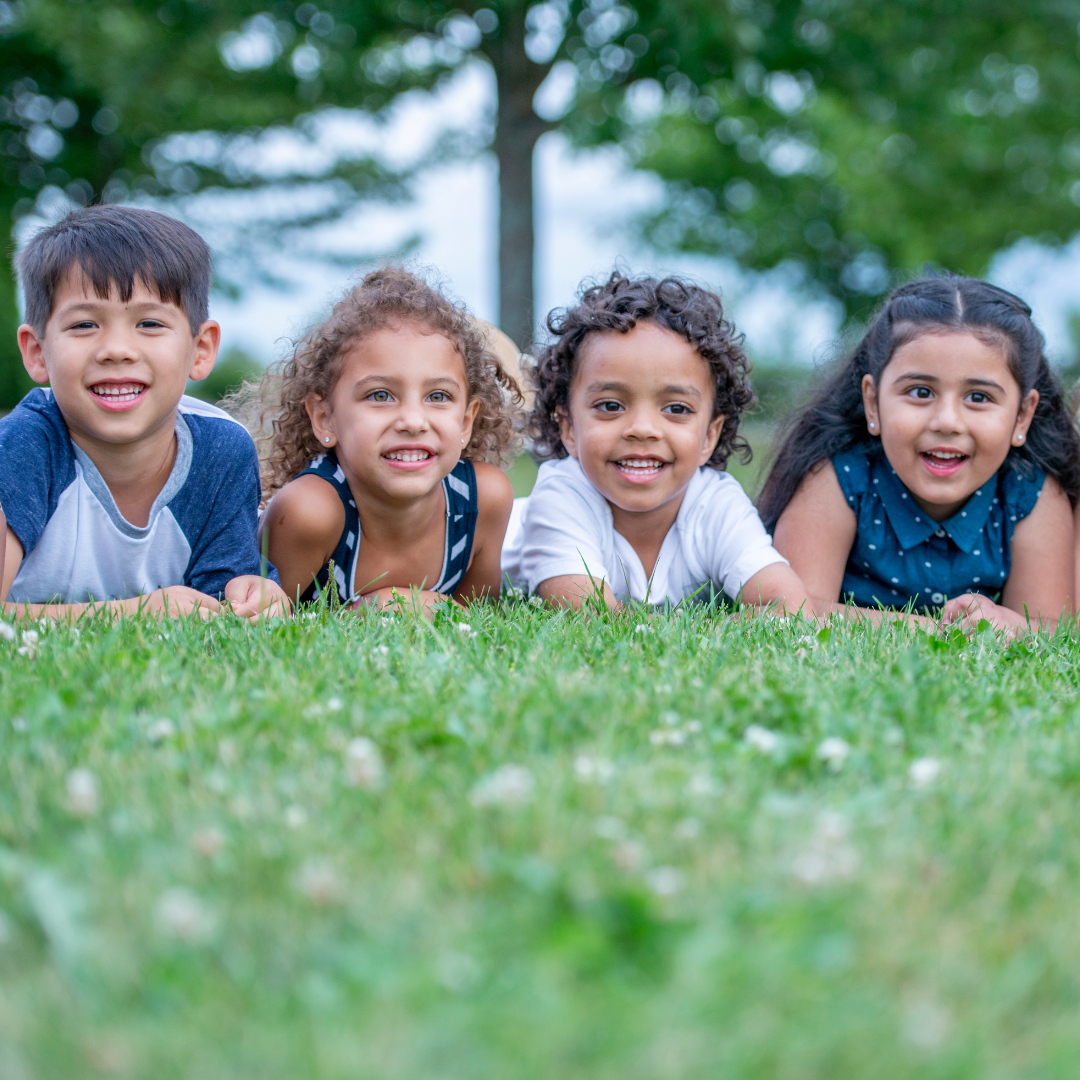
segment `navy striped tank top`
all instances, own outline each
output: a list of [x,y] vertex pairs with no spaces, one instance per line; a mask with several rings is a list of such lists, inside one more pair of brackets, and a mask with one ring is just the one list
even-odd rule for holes
[[[462,459],[442,482],[446,508],[446,534],[442,572],[437,583],[423,587],[439,593],[454,595],[469,567],[477,517],[477,486],[473,462]],[[331,557],[337,594],[343,604],[353,602],[359,595],[353,591],[361,533],[358,510],[334,450],[317,456],[299,476],[316,475],[329,482],[338,493],[345,511],[345,525],[338,543]],[[315,581],[301,597],[302,602],[313,600],[328,587],[329,562],[320,571]]]

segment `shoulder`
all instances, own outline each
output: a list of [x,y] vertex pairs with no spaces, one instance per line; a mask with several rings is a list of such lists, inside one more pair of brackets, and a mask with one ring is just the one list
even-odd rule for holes
[[52,448],[70,453],[70,438],[66,424],[51,392],[43,388],[36,388],[28,393],[11,412],[0,421],[0,440],[3,444],[29,442],[48,445]]
[[570,497],[588,503],[604,503],[603,497],[590,482],[576,458],[569,457],[564,459],[547,461],[540,466],[535,484],[530,499],[537,496]]
[[345,509],[337,492],[332,484],[320,476],[308,473],[288,483],[276,493],[267,505],[264,515],[267,524],[275,533],[284,534],[286,539],[302,543],[334,547],[345,525]]
[[817,466],[808,473],[807,478],[828,470],[821,467],[828,464],[846,497],[853,502],[855,497],[866,493],[871,483],[871,463],[869,453],[865,447],[856,446],[836,455]]
[[1011,466],[1007,465],[1001,470],[1000,495],[1003,505],[1009,515],[1019,520],[1030,515],[1042,498],[1051,499],[1058,493],[1067,498],[1059,482],[1052,476],[1032,465],[1025,463],[1018,463]]
[[474,462],[477,496],[477,508],[479,517],[484,520],[493,517],[508,517],[514,498],[512,486],[506,474],[495,465],[484,462]]
[[[253,439],[245,427],[222,410],[200,402],[204,410],[196,411],[185,407],[186,397],[178,409],[192,436],[194,453],[203,457],[217,457],[222,454],[247,461],[257,457]],[[213,412],[203,411],[213,408]]]

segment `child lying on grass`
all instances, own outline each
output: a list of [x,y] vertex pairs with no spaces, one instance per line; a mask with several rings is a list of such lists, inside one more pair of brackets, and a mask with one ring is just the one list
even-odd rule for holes
[[77,211],[37,234],[18,258],[27,320],[17,331],[24,364],[32,379],[51,388],[32,390],[0,424],[0,501],[6,514],[6,547],[1,592],[8,613],[71,618],[94,606],[113,612],[214,613],[227,602],[239,616],[287,612],[285,598],[273,575],[263,576],[256,536],[259,489],[257,454],[245,429],[220,410],[183,396],[188,378],[205,379],[214,365],[221,330],[207,315],[211,252],[195,232],[165,215],[126,207],[96,206]]
[[490,459],[498,459],[509,447],[512,435],[509,405],[520,400],[515,382],[506,375],[467,314],[417,277],[396,268],[372,272],[337,304],[328,320],[305,337],[280,371],[268,373],[261,391],[273,432],[268,436],[268,490],[275,493],[261,521],[270,556],[290,597],[308,601],[330,588],[345,605],[418,602],[425,609],[450,598],[469,602],[500,591],[500,549],[513,500],[509,480]]
[[761,497],[762,514],[777,543],[824,610],[851,602],[865,609],[915,607],[972,628],[985,618],[998,628],[1051,627],[1074,607],[1072,506],[1080,493],[1080,447],[1029,307],[1012,294],[976,279],[947,276],[910,282],[893,292],[857,347],[808,406],[794,417]]
[[710,585],[745,603],[784,612],[809,611],[804,585],[772,545],[754,507],[735,478],[722,471],[730,453],[746,446],[737,433],[741,413],[753,401],[742,344],[713,293],[674,278],[630,280],[616,272],[606,283],[584,290],[579,305],[547,320],[555,340],[541,351],[536,371],[537,395],[531,421],[537,452],[545,458],[532,494],[514,508],[519,516],[504,545],[503,571],[516,584],[552,603],[578,608],[590,600],[615,608],[629,600],[676,604]]

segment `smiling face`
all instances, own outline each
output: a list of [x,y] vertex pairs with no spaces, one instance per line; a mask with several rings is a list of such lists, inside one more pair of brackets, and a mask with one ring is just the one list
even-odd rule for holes
[[1035,389],[1023,396],[1001,347],[989,344],[970,333],[925,333],[897,349],[875,385],[871,376],[863,377],[863,395],[870,435],[880,436],[889,463],[920,505],[934,521],[942,521],[959,511],[968,498],[1002,466],[1011,446],[1023,445],[1039,397]]
[[644,322],[625,334],[615,331],[591,334],[584,342],[569,393],[569,414],[561,417],[561,436],[568,453],[578,459],[587,478],[618,512],[648,513],[680,499],[696,470],[708,460],[719,436],[724,416],[712,418],[714,387],[709,364],[685,338],[657,324]]
[[79,275],[71,272],[62,279],[55,293],[53,307],[42,336],[28,325],[20,326],[18,336],[26,370],[36,382],[48,382],[75,442],[88,450],[92,444],[132,444],[151,436],[171,423],[188,378],[204,379],[213,367],[220,333],[217,323],[207,321],[193,337],[187,316],[176,304],[162,302],[156,292],[137,279],[130,300],[124,303],[115,293],[102,300]]
[[356,342],[342,357],[339,377],[326,401],[311,394],[306,404],[316,438],[325,448],[334,448],[345,473],[362,486],[397,501],[409,501],[430,493],[456,465],[470,437],[480,402],[469,398],[464,359],[447,337],[419,326],[405,325],[381,329]]

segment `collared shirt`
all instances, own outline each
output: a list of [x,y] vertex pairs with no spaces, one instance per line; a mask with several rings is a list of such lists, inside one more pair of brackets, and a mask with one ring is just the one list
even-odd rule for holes
[[831,460],[844,496],[857,517],[857,530],[843,579],[841,598],[866,607],[902,608],[912,602],[916,610],[940,607],[947,599],[970,591],[997,597],[1011,569],[1011,543],[1016,524],[1032,512],[1042,488],[1046,473],[1033,468],[1029,477],[1007,463],[972,494],[959,512],[939,523],[929,518],[896,474],[881,450],[863,444],[836,456]]

